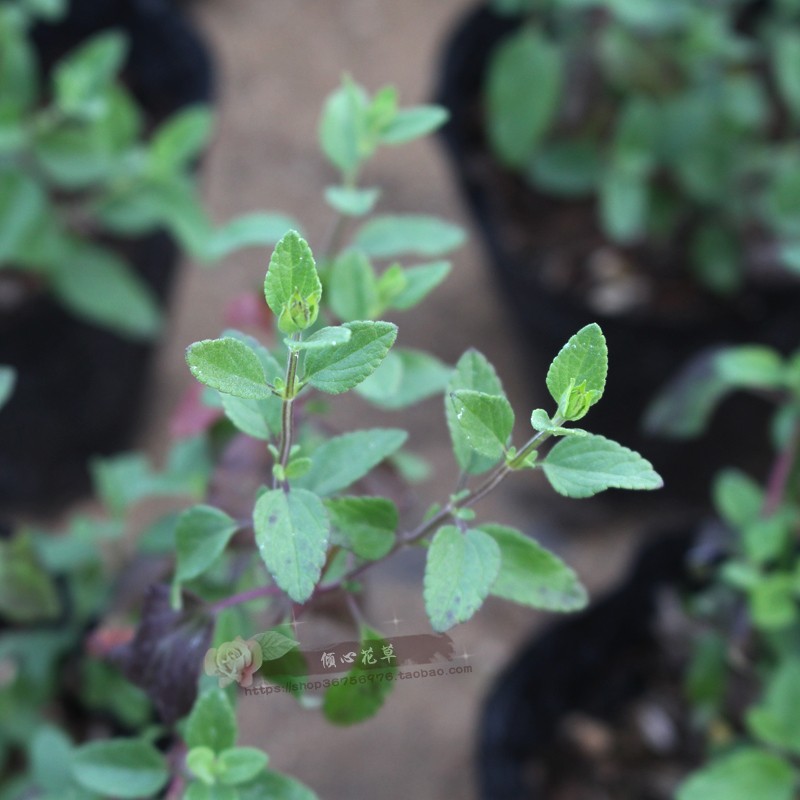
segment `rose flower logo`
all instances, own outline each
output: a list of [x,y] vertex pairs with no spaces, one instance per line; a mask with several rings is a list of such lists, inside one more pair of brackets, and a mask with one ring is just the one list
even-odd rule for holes
[[236,681],[241,687],[250,687],[253,682],[253,674],[261,667],[263,660],[261,646],[254,639],[244,640],[238,635],[234,641],[221,644],[218,648],[210,648],[204,657],[204,668],[207,675],[218,677],[220,687],[225,687]]

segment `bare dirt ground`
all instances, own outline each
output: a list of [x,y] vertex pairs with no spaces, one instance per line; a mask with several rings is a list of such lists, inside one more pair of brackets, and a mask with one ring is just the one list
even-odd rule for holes
[[[403,103],[425,102],[432,94],[439,46],[449,27],[471,3],[463,0],[202,0],[191,6],[217,55],[219,97],[217,138],[205,164],[204,191],[216,220],[257,208],[283,210],[301,219],[313,246],[324,240],[331,219],[320,194],[336,177],[318,153],[316,130],[321,103],[346,71],[372,91],[389,82],[398,87]],[[331,728],[317,711],[303,709],[286,697],[243,697],[241,712],[246,742],[267,748],[272,766],[305,780],[325,800],[475,797],[473,756],[480,704],[491,680],[516,647],[547,616],[492,600],[474,620],[454,630],[453,639],[473,671],[469,674],[414,680],[398,685],[380,715],[366,723],[349,729]],[[477,346],[494,362],[519,413],[520,435],[533,402],[528,371],[543,383],[545,365],[527,362],[515,350],[478,243],[474,239],[455,255],[452,278],[419,310],[396,317],[403,345],[424,347],[452,364],[467,346]],[[227,299],[262,282],[269,253],[251,249],[211,271],[187,265],[178,288],[171,331],[160,355],[156,393],[144,441],[152,453],[163,451],[170,413],[192,379],[182,367],[182,351],[191,341],[218,335]],[[554,529],[539,512],[542,486],[527,474],[507,483],[481,508],[481,519],[507,522],[543,538],[567,555],[590,586],[604,585],[622,566],[631,542],[626,534]],[[443,154],[435,140],[381,153],[364,179],[383,188],[380,211],[435,213],[469,227]],[[440,399],[411,409],[401,421],[369,410],[357,399],[336,406],[336,420],[345,429],[400,422],[411,430],[410,448],[433,464],[433,478],[418,489],[411,524],[433,500],[447,498],[455,478]],[[416,553],[394,560],[369,580],[365,611],[368,620],[387,633],[429,633],[421,597],[422,559]],[[346,631],[310,616],[300,635],[315,643],[350,638]]]

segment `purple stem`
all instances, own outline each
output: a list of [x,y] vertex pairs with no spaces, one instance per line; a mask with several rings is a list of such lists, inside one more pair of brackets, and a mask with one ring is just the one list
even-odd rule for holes
[[800,441],[800,426],[795,425],[786,447],[780,452],[774,462],[768,479],[766,495],[762,512],[764,517],[768,517],[775,513],[783,501],[787,489],[788,483],[797,454],[798,445]]
[[280,588],[274,585],[268,585],[259,587],[237,594],[230,596],[211,605],[208,609],[213,613],[217,613],[229,607],[233,606],[256,599],[273,596],[278,596],[282,594]]

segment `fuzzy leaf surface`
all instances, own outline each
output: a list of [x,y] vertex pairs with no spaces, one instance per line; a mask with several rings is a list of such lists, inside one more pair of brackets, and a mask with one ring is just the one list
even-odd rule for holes
[[346,433],[328,440],[314,450],[311,469],[304,475],[295,481],[294,485],[308,489],[321,496],[327,496],[346,488],[366,475],[382,461],[396,452],[405,442],[408,435],[406,431],[399,429],[383,429],[379,428]]
[[368,255],[378,258],[389,258],[407,255],[416,255],[424,257],[438,256],[460,247],[465,241],[464,231],[452,223],[434,217],[414,215],[387,215],[375,217],[361,227],[355,236],[354,245]]
[[554,554],[517,530],[502,525],[488,524],[480,526],[480,530],[491,536],[499,547],[501,560],[500,570],[491,588],[491,594],[507,600],[536,608],[552,611],[574,611],[585,607],[588,600],[587,593],[573,570]]
[[471,349],[464,353],[457,363],[448,385],[445,400],[445,412],[455,458],[460,468],[471,475],[487,471],[497,461],[479,454],[470,446],[465,433],[457,418],[456,411],[449,396],[463,390],[471,390],[494,396],[505,397],[503,387],[493,367],[481,352]]
[[324,350],[311,350],[306,355],[304,365],[304,380],[317,389],[332,394],[339,394],[355,387],[376,370],[391,348],[397,336],[397,326],[392,323],[377,321],[358,321],[345,323],[342,327],[350,330],[351,336],[347,342]]
[[434,631],[442,632],[471,618],[480,607],[489,593],[500,569],[500,548],[489,534],[477,529],[471,529],[463,533],[455,526],[449,525],[439,529],[434,537],[428,550],[424,580],[424,602]]
[[733,754],[712,760],[707,766],[691,775],[678,789],[675,800],[754,800],[793,800],[795,776],[791,765],[778,756],[756,748],[741,748]]
[[479,453],[496,461],[502,457],[512,431],[514,422],[513,410],[505,397],[469,390],[462,390],[452,393],[451,398],[455,412],[456,423],[461,427],[468,445]]
[[609,488],[636,490],[653,490],[661,487],[663,482],[650,463],[636,452],[602,436],[590,435],[585,437],[570,437],[560,441],[550,450],[542,465],[549,482],[558,493],[575,498],[589,497]]
[[192,374],[198,381],[223,393],[246,399],[263,400],[271,397],[263,365],[255,352],[245,343],[233,337],[225,337],[220,339],[206,340],[194,343],[187,348],[186,359]]
[[590,403],[591,406],[598,401],[604,390],[608,367],[608,351],[604,335],[597,323],[591,323],[573,335],[560,351],[551,364],[547,373],[546,382],[549,392],[556,403],[560,403],[564,395],[570,388],[584,386],[585,391],[596,393]]
[[327,549],[330,531],[330,524],[322,502],[316,494],[304,489],[294,489],[287,491],[277,489],[264,492],[255,503],[254,516],[256,541],[265,564],[278,585],[296,602],[301,603],[308,599],[320,577]]
[[152,796],[165,785],[169,777],[169,772],[165,758],[152,744],[138,739],[119,739],[94,741],[77,748],[73,753],[71,763],[73,776],[82,787],[105,796],[120,798],[136,798]]

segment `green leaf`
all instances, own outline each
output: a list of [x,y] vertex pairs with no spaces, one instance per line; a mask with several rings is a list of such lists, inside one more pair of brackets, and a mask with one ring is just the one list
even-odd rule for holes
[[398,263],[394,263],[381,273],[377,280],[376,285],[379,306],[382,311],[390,307],[394,298],[403,292],[408,282],[403,267]]
[[368,259],[361,251],[349,250],[343,253],[333,262],[328,283],[327,298],[331,308],[338,318],[346,322],[372,319],[378,311],[378,297],[376,276]]
[[70,53],[57,64],[53,72],[53,82],[56,101],[60,109],[67,115],[75,115],[83,117],[94,117],[103,112],[102,91],[118,73],[126,56],[128,44],[123,34],[116,31],[108,31],[94,36],[76,50]]
[[800,245],[796,242],[788,242],[779,246],[779,255],[782,262],[786,268],[795,272],[800,272]]
[[239,785],[250,781],[263,771],[268,762],[268,755],[255,747],[238,747],[225,750],[219,753],[216,766],[220,782],[226,785]]
[[729,227],[717,224],[705,224],[698,228],[690,242],[690,251],[692,266],[702,283],[713,290],[723,293],[733,292],[741,286],[743,271],[741,260],[741,244]]
[[142,730],[152,719],[153,707],[144,691],[130,682],[121,673],[117,667],[112,666],[110,662],[97,659],[86,659],[81,670],[81,701],[87,708],[112,715],[123,725],[133,729]]
[[346,78],[340,88],[328,96],[324,105],[319,128],[319,139],[322,150],[330,162],[342,171],[345,176],[351,177],[355,175],[362,160],[367,158],[371,153],[364,140],[365,130],[365,120],[368,100],[364,90]]
[[776,33],[772,46],[768,51],[772,58],[772,66],[782,98],[795,120],[800,119],[800,35],[790,28],[786,28]]
[[294,639],[283,634],[276,630],[270,630],[251,637],[261,646],[263,661],[272,661],[282,657],[295,648],[299,647],[299,643]]
[[514,413],[507,399],[503,396],[491,395],[471,390],[458,390],[451,395],[456,421],[462,431],[469,446],[481,454],[498,461],[505,452],[514,425]]
[[[295,697],[302,697],[305,691],[305,681],[309,672],[308,664],[305,656],[298,646],[289,650],[282,656],[276,659],[264,660],[259,672],[265,679],[284,688],[287,692]],[[296,633],[290,624],[283,624],[274,627],[273,630],[290,639],[296,639]]]
[[402,289],[387,299],[389,307],[400,310],[407,310],[417,305],[446,278],[452,268],[449,261],[437,261],[429,264],[420,265],[404,269],[402,273],[404,280],[404,285]]
[[178,520],[175,534],[177,562],[175,577],[176,584],[197,577],[207,570],[219,557],[238,528],[238,523],[221,510],[210,506],[198,505],[183,512]]
[[279,329],[285,333],[292,333],[304,330],[316,321],[319,303],[322,295],[322,288],[310,247],[299,235],[296,231],[290,231],[283,236],[274,249],[264,283],[265,297],[270,308],[278,319]]
[[[92,187],[96,184],[108,183],[111,190],[115,176],[126,169],[124,146],[120,150],[111,139],[113,133],[105,123],[117,118],[118,111],[109,108],[100,118],[89,123],[71,122],[52,127],[42,127],[35,132],[34,153],[43,174],[53,183],[66,189],[75,190]],[[102,98],[103,105],[112,106],[112,96]]]
[[408,435],[406,431],[398,429],[370,429],[343,434],[327,441],[315,449],[312,456],[313,464],[311,470],[295,482],[295,485],[308,489],[321,496],[331,495],[346,488],[366,475],[382,461],[396,452],[405,442]]
[[197,700],[186,722],[185,739],[188,748],[207,747],[217,753],[234,746],[237,735],[237,729],[235,713],[225,693],[217,687],[201,695]]
[[52,577],[39,561],[31,540],[28,536],[17,536],[9,541],[0,541],[0,617],[23,624],[55,619],[61,614],[61,603]]
[[[257,439],[268,440],[280,431],[282,407],[282,400],[272,392],[267,399],[246,399],[227,394],[221,393],[218,396],[227,417],[237,429]],[[234,329],[228,329],[223,332],[223,336],[237,339],[250,348],[256,355],[261,363],[268,383],[273,385],[282,377],[283,369],[267,348],[260,344],[257,339]]]
[[62,19],[67,10],[67,0],[24,0],[24,5],[27,12],[33,16],[52,22]]
[[393,410],[407,407],[422,400],[444,391],[452,374],[452,369],[434,357],[424,352],[405,348],[396,348],[389,352],[377,370],[356,388],[357,393],[378,407]]
[[425,257],[439,256],[461,246],[465,240],[465,234],[461,228],[453,224],[434,217],[413,215],[386,215],[375,217],[361,227],[354,238],[354,246],[361,249],[366,255],[378,258],[389,258],[405,255],[417,255]]
[[766,744],[800,754],[800,720],[796,712],[800,698],[800,659],[790,658],[783,662],[769,679],[764,697],[760,703],[747,712],[747,724],[753,734]]
[[693,438],[703,431],[716,407],[727,394],[738,388],[761,389],[780,388],[785,374],[779,355],[767,347],[746,345],[727,348],[709,348],[699,353],[659,392],[646,412],[644,426],[649,432],[677,438]]
[[771,228],[781,235],[795,239],[800,235],[800,223],[797,218],[800,207],[800,165],[794,163],[782,168],[774,174],[771,181],[767,184],[762,201],[762,212]]
[[210,785],[216,783],[216,757],[214,751],[208,747],[194,747],[189,750],[186,756],[186,766],[193,775],[205,783]]
[[156,130],[151,140],[148,154],[151,170],[169,173],[183,170],[189,166],[193,160],[197,159],[208,142],[213,128],[213,115],[209,106],[195,105],[182,109],[174,114]]
[[792,800],[794,794],[795,774],[790,764],[778,756],[757,748],[741,748],[732,754],[712,760],[710,764],[694,773],[677,789],[676,800],[757,800]]
[[333,349],[308,351],[305,358],[303,380],[321,391],[333,394],[339,394],[353,388],[374,372],[383,360],[394,342],[397,334],[397,326],[389,322],[356,321],[345,323],[344,327],[350,329],[352,336],[348,342]]
[[63,260],[49,274],[52,289],[62,303],[74,313],[82,318],[131,338],[152,338],[161,330],[161,316],[157,302],[149,286],[112,252],[99,247],[83,243],[75,243],[68,250]]
[[459,360],[448,385],[445,400],[445,410],[455,458],[460,468],[467,474],[478,474],[490,468],[497,460],[479,455],[470,445],[463,429],[457,418],[456,411],[449,396],[461,390],[472,390],[495,396],[504,397],[503,387],[493,367],[481,353],[472,349],[465,352]]
[[726,348],[717,356],[715,366],[720,378],[731,386],[768,390],[782,388],[785,374],[783,360],[779,354],[771,348],[754,345]]
[[342,497],[326,501],[325,505],[329,513],[335,536],[346,548],[351,550],[360,558],[368,560],[376,560],[384,557],[392,548],[395,542],[395,535],[399,522],[399,517],[397,509],[393,502],[385,498],[373,497]]
[[588,601],[587,592],[572,569],[551,552],[517,530],[502,525],[489,524],[480,526],[480,530],[492,537],[499,547],[501,563],[499,571],[490,591],[492,595],[520,604],[551,611],[574,611],[584,608]]
[[637,453],[613,441],[597,435],[590,435],[586,437],[572,437],[559,441],[549,452],[542,465],[549,482],[558,493],[571,497],[580,498],[590,497],[609,488],[637,490],[653,490],[661,487],[663,482],[650,463]]
[[428,549],[424,581],[424,598],[426,609],[433,629],[439,633],[471,618],[480,607],[490,591],[500,569],[501,560],[500,549],[494,539],[484,531],[471,529],[463,533],[454,525],[439,528]]
[[3,4],[6,8],[0,7],[4,13],[0,28],[0,94],[3,99],[3,104],[13,118],[29,110],[39,99],[39,77],[37,57],[31,38],[23,29],[24,20],[16,13],[19,9],[9,8],[9,4]]
[[284,471],[286,479],[291,481],[292,480],[304,476],[310,469],[313,463],[311,459],[306,457],[291,458]]
[[193,376],[202,383],[223,393],[246,399],[268,399],[271,395],[263,365],[256,353],[249,346],[238,339],[231,337],[225,337],[220,339],[206,340],[194,343],[187,348],[186,361]]
[[264,774],[249,783],[238,787],[239,800],[286,800],[318,800],[317,795],[312,791],[291,777],[267,769]]
[[8,401],[13,393],[17,377],[17,373],[15,367],[0,365],[0,411]]
[[281,400],[277,396],[273,395],[267,399],[256,400],[237,397],[228,394],[220,393],[219,397],[226,416],[238,430],[254,438],[267,441],[280,430]]
[[449,114],[447,110],[441,107],[428,105],[429,106],[420,106],[399,110],[394,116],[392,120],[380,133],[380,142],[389,145],[396,145],[403,144],[428,135],[438,129],[447,121]]
[[324,197],[329,206],[340,213],[349,216],[359,217],[368,213],[372,210],[380,195],[380,190],[376,188],[355,188],[343,186],[330,186],[325,189]]
[[684,679],[684,690],[692,705],[702,714],[704,719],[715,716],[719,713],[726,694],[727,684],[727,643],[724,637],[714,630],[701,635],[694,645]]
[[567,393],[577,393],[577,399],[585,401],[580,404],[586,408],[577,416],[570,416],[569,419],[579,419],[599,400],[604,391],[608,367],[608,351],[604,335],[597,323],[591,323],[572,336],[559,352],[551,364],[547,373],[546,382],[549,392],[559,406]]
[[758,628],[770,631],[783,629],[795,622],[798,615],[797,603],[794,597],[794,580],[790,574],[774,573],[759,578],[750,591],[749,600],[749,606],[754,624]]
[[73,748],[69,738],[59,729],[51,725],[46,724],[39,728],[30,745],[29,755],[31,771],[36,784],[42,790],[56,794],[60,794],[74,787],[71,771],[71,759]]
[[398,112],[398,95],[395,87],[388,85],[379,89],[370,101],[366,111],[365,120],[365,126],[372,150],[377,144],[377,139],[380,134],[394,119]]
[[[174,476],[154,473],[147,459],[140,453],[125,453],[120,455],[105,459],[99,458],[93,459],[90,463],[95,491],[109,511],[116,516],[121,516],[124,511],[136,503],[150,496],[164,496],[185,494],[200,495],[205,487],[205,476],[198,473]],[[196,448],[191,448],[189,455],[197,458]]]
[[195,781],[188,784],[181,800],[241,800],[241,794],[236,787],[222,785],[218,783],[210,784]]
[[136,739],[114,739],[105,741],[93,741],[74,750],[72,760],[72,772],[75,779],[85,788],[103,795],[119,798],[140,798],[154,795],[166,785],[169,777],[169,770],[165,758],[149,743]]
[[37,223],[45,209],[46,201],[43,189],[33,180],[20,172],[0,172],[0,263],[7,263],[15,258],[23,242],[36,228]]
[[528,174],[536,186],[549,193],[569,198],[588,195],[596,190],[602,174],[602,165],[601,154],[596,142],[589,140],[560,141],[546,142],[537,150],[528,168]]
[[[383,661],[383,648],[387,644],[379,633],[363,625],[361,632],[361,653],[371,650],[377,665],[371,667],[363,662],[363,657],[359,657],[354,666],[339,683],[330,687],[325,694],[323,704],[323,711],[327,720],[337,725],[351,725],[364,721],[377,713],[394,686],[397,671],[396,656],[391,661]],[[387,673],[393,676],[387,679]]]
[[713,487],[714,504],[717,511],[728,524],[735,528],[740,528],[756,520],[760,513],[763,505],[763,492],[755,481],[740,471],[730,468],[722,471],[715,477]]
[[352,338],[352,333],[351,329],[344,326],[330,326],[318,330],[307,339],[295,342],[288,340],[284,341],[289,349],[301,350],[311,350],[335,348],[348,342]]
[[656,102],[635,94],[631,99],[627,100],[619,113],[613,140],[611,157],[615,168],[627,175],[636,176],[647,175],[656,165],[662,123]]
[[600,218],[603,230],[610,239],[621,244],[631,244],[645,234],[649,202],[648,184],[643,176],[620,169],[609,169],[601,181],[599,194]]
[[[742,538],[746,555],[754,563],[763,564],[778,558],[784,553],[787,545],[791,540],[796,517],[783,508],[769,517],[763,518],[759,517],[746,524],[742,532]],[[788,598],[778,600],[778,605],[787,605],[788,617],[793,618],[795,611],[792,601]],[[777,611],[777,607],[769,610],[770,615]],[[767,598],[767,605],[772,601]]]
[[330,524],[322,502],[316,494],[305,489],[294,488],[289,491],[281,489],[267,491],[260,496],[255,505],[254,520],[256,539],[262,558],[276,583],[297,603],[305,602],[311,595],[320,577],[325,560],[330,532]]
[[254,248],[275,245],[291,230],[299,231],[300,227],[296,220],[283,214],[254,212],[240,216],[224,224],[212,232],[206,246],[208,251],[203,256],[209,260],[215,260],[223,258],[232,252],[247,248]]
[[507,36],[494,51],[489,64],[485,88],[487,107],[487,129],[490,142],[497,155],[509,166],[523,166],[549,129],[557,112],[563,81],[563,65],[560,51],[544,34],[528,26],[523,26],[517,33]]

